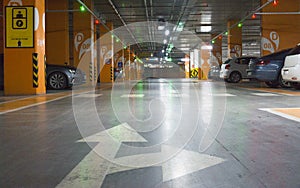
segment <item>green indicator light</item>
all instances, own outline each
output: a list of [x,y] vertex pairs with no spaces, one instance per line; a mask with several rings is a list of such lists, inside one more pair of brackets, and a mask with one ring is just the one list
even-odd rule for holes
[[226,30],[225,35],[228,35],[228,32]]
[[116,41],[117,42],[121,41],[117,38]]
[[179,26],[183,26],[183,23],[181,22],[179,22]]
[[239,22],[238,27],[242,27],[242,23],[240,23]]
[[80,11],[83,12],[86,10],[84,6],[82,4],[80,7]]
[[216,43],[214,42],[216,41],[212,40],[212,44]]

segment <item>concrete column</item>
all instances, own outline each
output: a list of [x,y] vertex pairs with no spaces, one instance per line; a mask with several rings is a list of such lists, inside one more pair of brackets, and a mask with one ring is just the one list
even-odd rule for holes
[[46,16],[46,50],[47,62],[48,64],[63,65],[67,64],[72,66],[72,64],[69,60],[69,12],[66,11],[69,9],[69,0],[53,0],[47,1],[46,8],[47,11]]
[[[300,0],[281,0],[277,6],[273,6],[272,3],[265,7],[262,11],[262,13],[272,13],[268,15],[262,15],[261,20],[262,33],[261,50],[262,55],[266,55],[280,50],[288,48],[293,47],[300,42],[300,37],[299,33],[300,29],[300,14],[285,14],[283,13],[295,12],[299,12],[300,8]],[[261,0],[261,4],[265,4],[268,0]]]
[[[80,67],[86,73],[87,77],[87,83],[94,84],[96,83],[95,74],[96,69],[95,68],[97,63],[94,57],[95,53],[95,30],[94,19],[90,12],[86,11],[74,11],[73,14],[73,31],[74,41],[73,39],[74,45],[73,58],[74,62],[72,63],[77,67],[80,63]],[[89,9],[93,10],[93,0],[86,0],[85,3],[89,8]],[[73,10],[80,10],[80,5],[77,1],[73,1]]]
[[210,68],[209,64],[210,58],[211,49],[209,49],[208,45],[202,45],[201,48],[200,52],[201,56],[200,54],[201,60],[201,75],[200,73],[200,69],[199,72],[200,75],[198,75],[202,77],[198,77],[202,79],[202,80],[206,80],[208,79],[208,75]]
[[[211,60],[211,64],[213,65],[217,65],[217,64],[221,65],[222,63],[222,36],[219,36],[219,37],[215,39],[213,44],[212,45],[213,49],[212,47],[212,54],[211,52],[212,57],[210,58]],[[212,35],[212,39],[213,38],[217,35]]]
[[9,0],[3,0],[3,6],[14,5],[14,7],[6,7],[4,14],[4,19],[6,20],[6,24],[4,27],[5,35],[4,39],[5,43],[4,50],[4,95],[17,95],[42,94],[46,93],[45,80],[45,65],[44,61],[45,51],[45,27],[44,29],[45,21],[45,0],[30,0],[22,1],[22,4],[16,3],[12,4]]
[[242,56],[242,27],[238,27],[237,25],[233,27],[238,21],[239,20],[231,20],[227,22],[228,34],[228,57],[238,57]]
[[[114,78],[114,54],[113,56],[114,49],[113,44],[114,46],[114,38],[109,32],[102,24],[100,27],[100,53],[100,82],[103,83],[110,83],[114,81],[113,76]],[[106,23],[106,26],[110,29],[108,30],[113,30],[113,24],[111,23]]]

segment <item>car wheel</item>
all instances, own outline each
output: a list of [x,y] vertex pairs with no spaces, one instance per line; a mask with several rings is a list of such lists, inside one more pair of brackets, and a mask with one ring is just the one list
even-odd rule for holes
[[291,83],[287,81],[283,80],[282,76],[280,75],[278,79],[278,81],[279,85],[283,88],[290,88],[291,87]]
[[63,89],[65,89],[67,86],[67,80],[66,76],[62,73],[60,72],[53,72],[55,73],[51,73],[48,78],[48,84],[49,88],[58,90]]
[[294,89],[299,90],[300,90],[300,83],[298,82],[292,82],[291,85]]
[[230,75],[229,80],[234,83],[237,83],[241,81],[241,74],[237,72],[232,72]]
[[265,83],[268,87],[275,88],[279,86],[279,85],[278,81],[267,81],[269,82],[265,82]]

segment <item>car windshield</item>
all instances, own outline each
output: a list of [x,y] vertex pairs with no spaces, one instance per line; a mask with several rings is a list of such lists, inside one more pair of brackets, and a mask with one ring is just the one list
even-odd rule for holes
[[300,45],[297,46],[291,50],[288,54],[289,55],[293,55],[300,54]]
[[228,64],[231,60],[232,59],[228,59],[222,64]]

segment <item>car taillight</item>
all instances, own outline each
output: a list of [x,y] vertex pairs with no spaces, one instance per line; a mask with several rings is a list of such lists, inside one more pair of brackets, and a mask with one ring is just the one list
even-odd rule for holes
[[270,63],[270,61],[261,61],[256,64],[258,66],[264,66]]
[[230,64],[227,64],[225,67],[225,69],[229,69],[230,68]]

